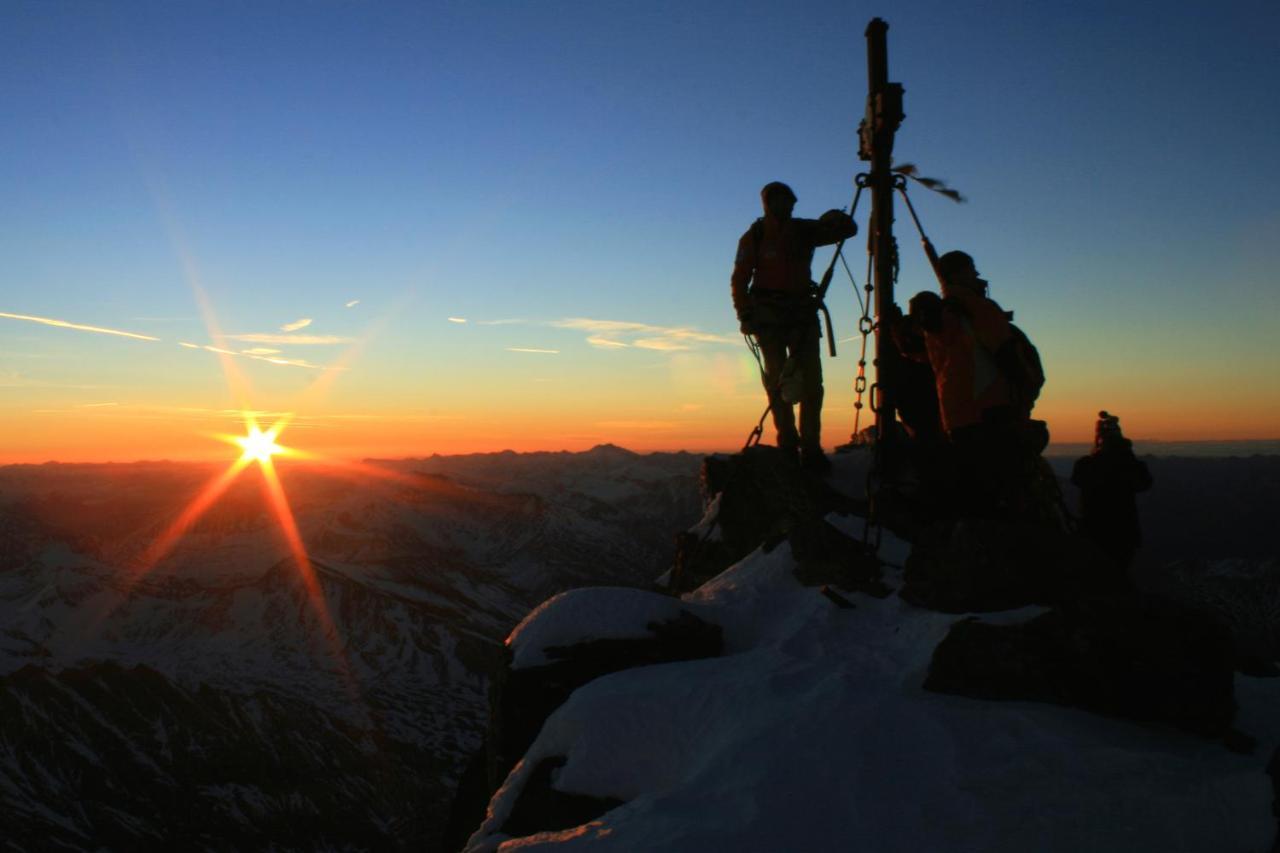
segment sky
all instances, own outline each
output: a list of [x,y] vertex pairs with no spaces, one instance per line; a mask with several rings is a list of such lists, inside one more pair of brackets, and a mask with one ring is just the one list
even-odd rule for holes
[[[801,217],[850,204],[866,90],[865,24],[877,14],[888,20],[890,78],[905,85],[905,112],[895,156],[961,191],[965,204],[913,189],[914,204],[938,249],[964,248],[1039,349],[1049,378],[1036,411],[1059,442],[1088,440],[1098,408],[1118,412],[1128,435],[1154,440],[1216,440],[1280,438],[1280,289],[1272,257],[1280,235],[1280,4],[1265,2],[895,3],[611,2],[371,3],[5,3],[0,13],[0,424],[0,463],[225,458],[239,452],[214,436],[243,431],[244,410],[267,424],[289,415],[280,443],[344,458],[505,450],[581,450],[606,441],[639,450],[736,450],[765,408],[757,367],[737,330],[727,287],[737,240],[759,213],[759,187],[783,179],[796,190]],[[858,307],[848,278],[838,276],[829,297],[840,354],[825,361],[824,444],[844,443],[853,429]],[[900,302],[934,285],[906,212],[899,210]],[[846,246],[851,270],[864,277],[865,241]],[[832,255],[817,251],[815,277]]]

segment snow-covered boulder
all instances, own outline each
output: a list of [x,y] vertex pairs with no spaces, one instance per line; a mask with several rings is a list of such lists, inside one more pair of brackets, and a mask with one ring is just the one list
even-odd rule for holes
[[572,649],[600,641],[615,640],[634,640],[661,636],[667,624],[679,622],[687,611],[678,599],[647,591],[621,587],[588,587],[568,591],[552,597],[527,615],[508,636],[506,645],[511,654],[511,669],[521,670],[548,665],[574,655]]
[[[618,671],[721,655],[724,645],[722,628],[699,615],[705,608],[662,594],[618,586],[576,589],[555,596],[536,608],[512,631],[506,642],[510,662],[496,677],[491,692],[490,728],[483,755],[460,789],[451,822],[473,828],[479,823],[489,795],[530,747],[548,717],[582,686]],[[511,804],[508,832],[521,834],[576,825],[614,803],[607,798],[562,793],[550,784],[563,761],[563,756],[542,756],[529,775],[521,802]]]

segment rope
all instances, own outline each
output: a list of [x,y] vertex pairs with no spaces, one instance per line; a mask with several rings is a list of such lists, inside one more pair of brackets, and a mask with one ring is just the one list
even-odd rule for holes
[[772,409],[774,395],[770,389],[765,368],[762,360],[759,346],[749,334],[742,335],[758,366],[762,383],[766,390],[768,403],[758,422],[749,434],[744,444],[741,452],[745,452],[752,447],[757,446],[762,439],[764,422]]

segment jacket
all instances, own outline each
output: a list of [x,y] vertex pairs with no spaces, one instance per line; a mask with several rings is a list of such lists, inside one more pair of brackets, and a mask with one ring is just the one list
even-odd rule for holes
[[783,224],[766,217],[757,220],[740,238],[731,281],[731,291],[734,309],[740,316],[752,306],[748,295],[760,292],[788,295],[802,295],[808,292],[812,284],[811,265],[815,247],[833,244],[856,233],[852,219],[838,211],[830,211],[820,220],[792,218]]

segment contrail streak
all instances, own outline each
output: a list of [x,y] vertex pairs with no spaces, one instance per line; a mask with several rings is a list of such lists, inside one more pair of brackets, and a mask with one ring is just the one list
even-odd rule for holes
[[37,323],[55,327],[65,328],[150,341],[159,341],[159,338],[135,333],[75,323],[49,318],[0,312],[0,317]]

